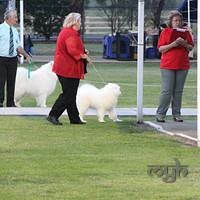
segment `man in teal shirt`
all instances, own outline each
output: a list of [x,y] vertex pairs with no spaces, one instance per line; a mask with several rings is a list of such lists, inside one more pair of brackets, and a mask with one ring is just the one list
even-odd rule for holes
[[15,107],[14,98],[15,83],[17,67],[17,52],[18,52],[26,57],[27,61],[30,62],[30,58],[29,56],[24,50],[21,46],[19,38],[19,34],[14,26],[17,22],[18,19],[16,10],[9,10],[5,12],[4,17],[4,23],[0,24],[0,107],[3,107],[4,97],[5,83],[7,83],[7,102],[6,106],[9,107]]

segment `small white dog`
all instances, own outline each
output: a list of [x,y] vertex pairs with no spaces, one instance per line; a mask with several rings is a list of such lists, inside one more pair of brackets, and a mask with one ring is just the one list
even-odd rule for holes
[[57,77],[55,73],[52,72],[53,62],[53,61],[50,62],[40,67],[40,68],[34,71],[30,72],[30,78],[28,78],[28,70],[22,67],[18,67],[16,76],[15,95],[15,102],[16,106],[20,107],[20,102],[25,95],[29,95],[33,96],[36,100],[38,106],[42,107],[46,107],[46,100],[49,95],[53,92],[56,86],[57,81]]
[[84,122],[83,115],[85,114],[89,107],[97,110],[98,120],[100,122],[105,122],[104,119],[104,115],[107,111],[108,112],[109,118],[113,120],[114,121],[122,121],[118,119],[114,109],[116,106],[119,95],[121,95],[120,86],[116,84],[112,83],[108,83],[104,88],[99,89],[92,85],[88,84],[84,84],[78,89],[77,94],[77,105],[79,112],[80,119]]

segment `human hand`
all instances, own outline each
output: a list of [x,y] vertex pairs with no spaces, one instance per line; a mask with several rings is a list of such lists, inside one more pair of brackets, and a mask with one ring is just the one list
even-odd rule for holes
[[175,40],[179,41],[183,41],[184,39],[181,37],[179,37]]
[[86,50],[85,48],[85,52],[88,56],[89,52],[87,49]]
[[183,38],[180,37],[176,39],[176,43],[179,45],[183,45],[182,46],[187,43]]
[[31,59],[29,55],[25,57],[27,58],[26,59],[29,64],[31,63]]
[[87,62],[90,64],[88,65],[92,65],[93,64],[90,58],[88,56]]
[[84,59],[86,59],[89,64],[90,64],[91,66],[92,62],[91,60],[87,54],[81,54],[81,58]]
[[177,38],[176,42],[180,45],[184,47],[188,52],[191,51],[193,47],[189,44],[188,45],[187,41],[180,37],[178,38]]
[[173,48],[180,46],[179,45],[178,40],[177,42],[176,40],[170,44],[172,49]]

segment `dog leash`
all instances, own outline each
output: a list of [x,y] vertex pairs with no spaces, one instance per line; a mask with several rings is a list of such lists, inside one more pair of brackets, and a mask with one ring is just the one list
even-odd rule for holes
[[[31,64],[33,67],[40,68],[36,66],[32,61],[32,57],[30,57],[30,63],[28,65],[28,77],[30,80],[30,72]],[[106,84],[105,80],[103,78],[93,63],[92,64],[93,69],[94,67],[95,72],[96,72],[103,83]]]
[[106,84],[105,80],[103,78],[99,72],[96,68],[94,64],[92,62],[92,67],[94,68],[95,72],[96,72],[103,83]]
[[30,58],[30,63],[28,65],[28,77],[30,80],[30,71],[31,65],[34,67],[39,68],[39,67],[35,65],[32,61],[32,55]]
[[31,65],[34,66],[34,64],[32,62],[32,57],[30,57],[30,63],[28,63],[28,77],[30,80],[30,71]]
[[28,63],[28,78],[30,78],[30,69],[32,57],[30,57],[30,63]]

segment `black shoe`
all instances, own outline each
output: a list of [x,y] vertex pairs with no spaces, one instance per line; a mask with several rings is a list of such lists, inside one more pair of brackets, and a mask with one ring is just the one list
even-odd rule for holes
[[175,117],[172,119],[176,122],[183,122],[183,120],[179,117]]
[[0,103],[0,107],[3,107],[3,103]]
[[160,117],[157,117],[156,120],[158,122],[164,123],[165,122],[164,118]]
[[73,121],[69,123],[72,124],[78,124],[83,125],[87,123],[85,122],[84,122],[80,120],[78,121]]
[[62,123],[57,120],[59,119],[56,119],[56,118],[52,116],[48,116],[46,119],[50,122],[55,125],[62,125]]

